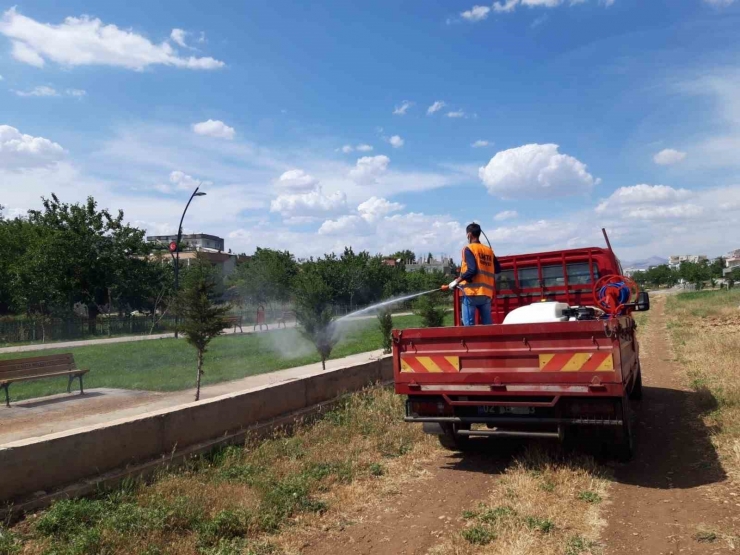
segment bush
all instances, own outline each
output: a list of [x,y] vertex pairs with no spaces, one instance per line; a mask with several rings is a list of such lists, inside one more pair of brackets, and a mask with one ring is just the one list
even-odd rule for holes
[[378,314],[378,323],[382,338],[382,344],[383,352],[387,354],[392,353],[392,336],[391,336],[393,325],[392,315],[390,310],[384,310]]
[[438,293],[431,293],[433,294],[423,295],[415,302],[414,313],[421,318],[423,327],[431,328],[434,327],[442,327],[445,313],[443,308],[440,307],[440,299]]

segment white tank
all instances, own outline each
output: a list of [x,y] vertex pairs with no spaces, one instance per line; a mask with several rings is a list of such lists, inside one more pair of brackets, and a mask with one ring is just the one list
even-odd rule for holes
[[512,311],[505,317],[504,324],[525,324],[534,323],[563,322],[568,321],[569,317],[567,315],[563,315],[563,311],[569,308],[568,303],[554,302],[537,302],[532,304],[517,308]]

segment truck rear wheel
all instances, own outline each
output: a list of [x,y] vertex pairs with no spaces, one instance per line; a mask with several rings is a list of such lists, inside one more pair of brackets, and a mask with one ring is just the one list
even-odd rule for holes
[[633,400],[642,400],[643,393],[642,390],[642,382],[641,367],[642,366],[638,365],[638,369],[636,377],[631,391],[629,397]]
[[438,436],[440,444],[443,448],[452,451],[467,451],[470,447],[470,437],[457,434],[457,430],[464,429],[469,430],[471,425],[457,424],[442,424],[444,434]]
[[618,435],[615,447],[615,454],[617,459],[622,462],[628,462],[632,457],[634,453],[634,439],[631,426],[631,413],[628,399],[624,398],[622,402],[622,418],[623,422],[621,427],[617,434]]

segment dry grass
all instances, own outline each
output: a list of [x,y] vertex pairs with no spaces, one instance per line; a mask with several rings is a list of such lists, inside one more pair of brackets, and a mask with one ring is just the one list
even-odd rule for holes
[[668,324],[676,353],[685,371],[687,382],[694,390],[705,393],[707,403],[716,408],[705,416],[705,424],[713,431],[712,440],[728,475],[736,482],[740,479],[740,362],[740,290],[716,291],[679,295],[668,300],[667,311],[669,319]]
[[430,551],[430,555],[548,555],[573,555],[598,553],[598,537],[604,524],[599,515],[600,506],[607,495],[609,483],[602,469],[589,458],[570,457],[563,459],[534,447],[517,459],[497,483],[486,503],[471,507],[463,516],[467,519],[467,526],[461,533],[447,539]]
[[374,388],[352,396],[317,422],[301,425],[290,434],[282,434],[268,440],[249,442],[243,447],[230,447],[192,461],[187,467],[163,474],[150,485],[135,484],[96,498],[58,502],[47,511],[30,517],[10,531],[0,530],[0,553],[111,554],[137,553],[158,554],[242,554],[263,555],[296,551],[302,535],[312,529],[330,526],[347,519],[349,513],[398,487],[401,481],[419,473],[420,463],[438,448],[418,427],[403,423],[403,399],[387,388]]

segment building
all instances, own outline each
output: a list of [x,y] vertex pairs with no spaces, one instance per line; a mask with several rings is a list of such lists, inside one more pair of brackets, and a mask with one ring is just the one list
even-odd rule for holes
[[[224,239],[213,235],[203,234],[190,234],[181,236],[181,250],[194,249],[211,249],[220,252],[225,250],[225,244]],[[166,235],[164,236],[148,236],[146,241],[167,246],[171,243],[177,241],[177,235]]]
[[420,271],[431,272],[442,272],[451,275],[455,273],[455,265],[452,259],[444,256],[439,260],[433,259],[428,259],[424,262],[405,263],[405,270],[408,272]]
[[[181,267],[189,267],[198,258],[210,262],[217,270],[222,281],[234,272],[238,263],[246,261],[249,257],[239,256],[230,252],[225,252],[225,240],[217,236],[205,234],[191,234],[181,236],[181,247],[179,258]],[[167,236],[148,236],[146,241],[159,245],[168,251],[169,244],[177,241],[177,235]],[[165,253],[161,251],[155,252],[152,256],[160,259],[164,262],[172,262],[172,257],[169,252]]]
[[728,275],[736,268],[740,267],[740,249],[736,249],[729,252],[725,259],[725,268],[723,271],[723,275]]
[[677,269],[682,262],[701,263],[699,262],[708,261],[708,257],[705,255],[673,255],[669,257],[668,265],[672,268]]

